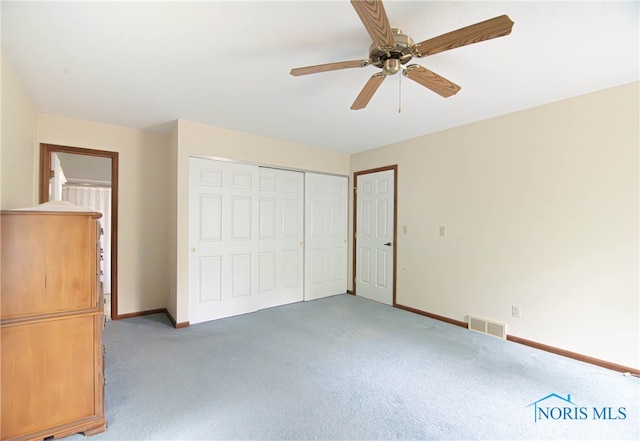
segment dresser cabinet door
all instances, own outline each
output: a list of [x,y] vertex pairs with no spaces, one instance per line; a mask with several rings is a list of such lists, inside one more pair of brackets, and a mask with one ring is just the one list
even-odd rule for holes
[[95,396],[102,391],[97,384],[97,348],[96,341],[100,340],[98,322],[100,315],[85,315],[55,320],[21,324],[2,328],[1,339],[3,356],[1,361],[2,409],[2,439],[38,431],[102,414],[101,397]]
[[2,297],[0,311],[2,319],[33,316],[43,314],[97,308],[97,298],[95,277],[96,259],[96,221],[89,216],[45,216],[36,214],[10,215],[2,215],[2,254],[3,258]]

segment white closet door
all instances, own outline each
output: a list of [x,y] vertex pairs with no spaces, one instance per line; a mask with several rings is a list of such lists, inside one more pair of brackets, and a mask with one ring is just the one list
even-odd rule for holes
[[307,173],[305,179],[305,300],[311,300],[332,295],[345,293],[347,289],[347,233],[348,178]]
[[189,219],[190,256],[189,263],[189,320],[191,324],[256,311],[258,307],[258,167],[196,158],[190,158]]
[[259,305],[260,309],[302,301],[304,293],[304,243],[304,173],[260,167],[259,175]]

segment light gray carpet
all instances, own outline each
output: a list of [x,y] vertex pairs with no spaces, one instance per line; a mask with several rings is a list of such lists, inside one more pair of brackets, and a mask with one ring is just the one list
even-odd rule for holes
[[[109,322],[105,331],[108,431],[91,438],[96,440],[289,439],[399,439],[442,440],[481,439],[640,439],[640,379],[483,335],[351,295],[341,295],[305,303],[299,303],[174,330],[163,314]],[[589,411],[588,420],[534,420],[533,402],[554,393],[569,399]],[[625,420],[592,419],[592,407],[601,407],[625,408]],[[74,440],[85,439],[80,435],[73,435]]]

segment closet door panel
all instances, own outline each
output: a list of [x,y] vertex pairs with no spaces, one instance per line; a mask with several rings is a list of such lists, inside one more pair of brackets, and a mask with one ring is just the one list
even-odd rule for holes
[[190,157],[189,218],[189,321],[193,324],[205,321],[256,311],[258,307],[258,206],[258,167]]
[[306,207],[305,228],[306,233],[305,242],[305,301],[338,294],[345,293],[347,288],[347,230],[348,178],[307,173],[305,180],[305,203]]
[[304,173],[268,168],[260,168],[260,210],[259,214],[260,232],[259,242],[260,256],[260,308],[267,308],[302,301],[304,296],[304,222]]

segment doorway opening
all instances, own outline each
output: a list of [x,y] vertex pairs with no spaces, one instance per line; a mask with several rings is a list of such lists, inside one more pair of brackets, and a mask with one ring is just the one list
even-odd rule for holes
[[354,238],[353,251],[353,294],[391,305],[396,307],[397,250],[397,165],[382,167],[354,173],[354,193],[353,216]]
[[118,153],[116,152],[41,143],[40,148],[39,203],[55,200],[65,200],[88,207],[103,214],[102,223],[104,243],[102,245],[106,259],[103,263],[103,285],[105,296],[105,312],[113,320],[118,320],[117,259],[118,192]]

